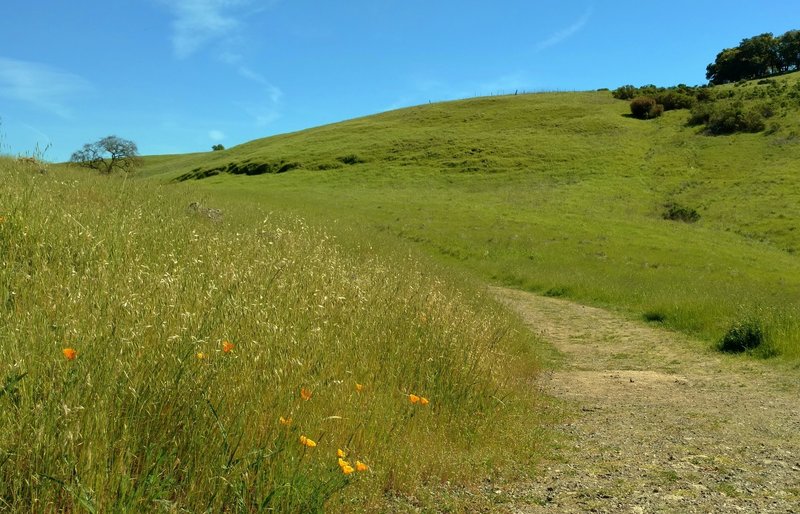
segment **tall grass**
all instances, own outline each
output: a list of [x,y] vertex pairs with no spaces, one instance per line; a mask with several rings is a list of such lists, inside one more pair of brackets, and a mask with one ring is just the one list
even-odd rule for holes
[[[355,510],[378,508],[388,497],[418,497],[425,486],[446,480],[465,481],[534,461],[542,441],[534,413],[538,398],[518,386],[536,372],[529,337],[479,291],[438,280],[412,259],[399,256],[389,261],[347,252],[321,232],[292,217],[233,209],[218,223],[185,208],[192,199],[169,189],[71,172],[31,173],[9,160],[0,160],[0,479],[0,509],[15,512],[89,511],[94,512],[174,511],[209,512]],[[359,461],[369,469],[345,474],[336,457],[338,448],[353,467]],[[301,435],[317,443],[315,447],[301,444]],[[78,356],[66,359],[64,349],[73,349]],[[430,402],[411,403],[412,393]]]

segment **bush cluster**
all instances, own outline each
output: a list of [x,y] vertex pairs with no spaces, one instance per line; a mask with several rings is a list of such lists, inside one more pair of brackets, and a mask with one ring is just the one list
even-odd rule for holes
[[746,319],[734,323],[719,342],[719,349],[724,352],[731,353],[739,353],[757,348],[763,344],[765,340],[765,334],[762,325],[758,320],[752,319]]
[[686,207],[675,203],[668,203],[665,207],[666,209],[662,215],[663,219],[675,221],[682,221],[688,223],[696,223],[700,218],[700,214],[693,208]]
[[664,111],[664,106],[658,103],[654,98],[645,96],[633,98],[630,104],[630,108],[632,116],[638,119],[651,119],[660,116]]
[[707,133],[714,135],[730,134],[740,132],[760,132],[766,128],[765,118],[772,114],[773,110],[760,108],[756,106],[747,107],[740,101],[732,102],[700,103],[691,110],[688,122],[689,126],[705,124]]

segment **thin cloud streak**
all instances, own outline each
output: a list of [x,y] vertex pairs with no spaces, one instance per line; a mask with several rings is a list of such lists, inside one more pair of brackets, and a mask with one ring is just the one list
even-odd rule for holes
[[0,96],[14,100],[24,102],[61,117],[68,119],[71,115],[71,110],[66,104],[70,97],[92,90],[91,84],[81,76],[67,72],[39,63],[0,57]]
[[584,28],[593,13],[593,8],[591,5],[578,20],[570,26],[555,33],[548,38],[540,42],[536,46],[536,51],[539,52],[556,45],[570,38]]
[[238,74],[244,78],[256,83],[264,87],[267,94],[273,103],[279,103],[283,95],[282,90],[273,84],[263,75],[255,71],[245,64],[244,59],[241,55],[224,51],[219,57],[222,62],[235,68]]

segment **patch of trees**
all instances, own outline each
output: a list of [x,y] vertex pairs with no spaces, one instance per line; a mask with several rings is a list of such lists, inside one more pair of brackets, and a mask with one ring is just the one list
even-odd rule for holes
[[614,90],[612,94],[616,99],[631,100],[630,107],[632,116],[639,119],[651,119],[659,116],[665,111],[691,108],[700,99],[707,98],[703,88],[690,87],[684,84],[668,88],[658,87],[654,85],[646,85],[638,88],[632,85],[624,85]]
[[710,83],[715,85],[746,80],[751,80],[796,70],[800,70],[800,30],[791,30],[776,38],[772,33],[766,33],[749,38],[743,39],[737,47],[724,49],[716,57],[715,61],[707,66],[706,77]]
[[771,78],[764,78],[757,81],[740,81],[731,86],[721,87],[707,85],[690,87],[683,84],[667,88],[646,85],[638,88],[631,85],[626,85],[616,89],[611,94],[616,98],[630,101],[631,116],[642,119],[651,119],[661,114],[661,107],[665,111],[677,109],[689,109],[688,126],[702,126],[702,132],[709,135],[722,135],[740,132],[760,132],[766,130],[772,133],[780,129],[779,122],[780,118],[798,110],[800,106],[800,83]]

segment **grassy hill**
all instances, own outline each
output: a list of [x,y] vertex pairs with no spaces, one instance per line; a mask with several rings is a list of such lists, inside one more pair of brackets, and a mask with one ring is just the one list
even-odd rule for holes
[[[662,117],[645,121],[631,118],[627,102],[614,99],[608,91],[491,97],[419,106],[251,142],[221,152],[148,158],[143,177],[163,182],[176,181],[220,209],[242,201],[294,212],[321,225],[356,227],[363,237],[416,246],[488,281],[611,307],[700,336],[712,344],[736,324],[759,325],[768,338],[767,354],[778,352],[792,360],[800,358],[800,331],[797,308],[800,303],[800,235],[800,191],[797,186],[800,166],[799,76],[795,73],[760,83],[753,82],[712,88],[717,94],[755,108],[769,101],[770,116],[765,132],[710,136],[688,123],[688,110],[667,111]],[[664,218],[670,207],[700,215],[694,224]]]

